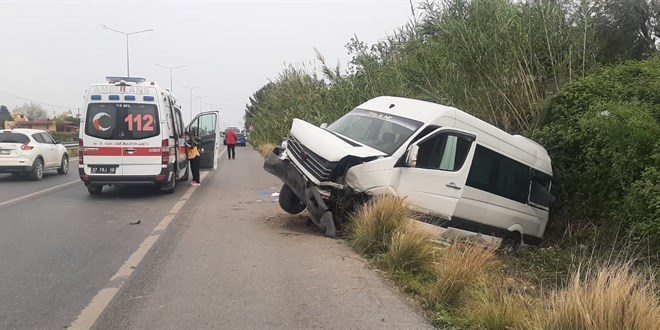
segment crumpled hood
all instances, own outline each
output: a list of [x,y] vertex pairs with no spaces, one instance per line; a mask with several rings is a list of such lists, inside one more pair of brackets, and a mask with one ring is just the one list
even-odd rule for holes
[[333,134],[321,128],[304,121],[296,118],[293,122],[290,134],[306,147],[318,155],[331,162],[336,162],[349,155],[362,158],[385,156],[386,154],[376,149],[363,145],[355,146],[347,142]]

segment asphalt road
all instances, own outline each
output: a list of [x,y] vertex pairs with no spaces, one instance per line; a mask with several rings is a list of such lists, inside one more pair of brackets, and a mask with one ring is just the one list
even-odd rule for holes
[[[50,175],[38,183],[0,176],[0,328],[62,328],[77,324],[84,314],[97,329],[217,328],[429,328],[418,311],[342,241],[323,237],[315,228],[307,226],[305,216],[291,216],[282,212],[270,194],[279,190],[280,181],[261,170],[263,161],[256,152],[248,148],[237,148],[237,160],[221,159],[219,170],[207,173],[200,187],[179,186],[175,194],[163,195],[148,188],[108,189],[100,196],[89,196],[81,183],[62,185],[77,179],[75,174],[64,176]],[[3,202],[50,188],[58,188],[8,204]],[[116,287],[116,294],[106,295],[108,287]],[[117,280],[118,274],[128,274],[120,284]],[[141,249],[146,253],[140,259],[134,258]],[[100,298],[107,298],[108,305],[99,304]],[[163,219],[168,219],[169,226],[163,227]],[[98,314],[85,312],[97,308]]]

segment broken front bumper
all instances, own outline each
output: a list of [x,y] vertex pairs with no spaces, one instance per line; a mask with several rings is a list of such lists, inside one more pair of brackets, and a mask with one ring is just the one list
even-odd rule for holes
[[265,170],[281,179],[285,184],[289,186],[297,197],[306,205],[312,221],[319,227],[326,231],[326,236],[335,237],[335,226],[332,214],[317,187],[308,180],[305,177],[288,158],[283,157],[284,149],[280,147],[275,147],[265,160],[264,167]]

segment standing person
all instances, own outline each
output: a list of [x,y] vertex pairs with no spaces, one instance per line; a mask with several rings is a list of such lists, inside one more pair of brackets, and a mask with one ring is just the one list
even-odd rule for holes
[[235,150],[236,140],[237,136],[233,129],[229,129],[226,134],[226,143],[228,151],[228,158],[231,159],[235,159]]
[[198,142],[191,136],[189,132],[185,132],[184,136],[185,140],[186,152],[190,165],[191,171],[193,178],[191,184],[193,186],[200,186],[200,170],[201,156],[199,152],[198,146]]

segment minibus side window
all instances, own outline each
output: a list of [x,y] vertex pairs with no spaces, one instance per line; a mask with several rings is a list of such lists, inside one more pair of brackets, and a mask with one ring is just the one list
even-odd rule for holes
[[513,200],[522,203],[527,203],[527,199],[529,194],[530,178],[530,167],[482,146],[477,145],[472,163],[466,184],[469,186]]
[[450,133],[441,133],[419,144],[419,149],[416,168],[421,168],[448,171],[457,171],[463,166],[471,145],[471,141],[462,136]]
[[496,184],[496,188],[501,196],[517,201],[521,203],[526,203],[529,192],[530,172],[530,168],[522,164],[507,157],[501,156],[500,161]]

